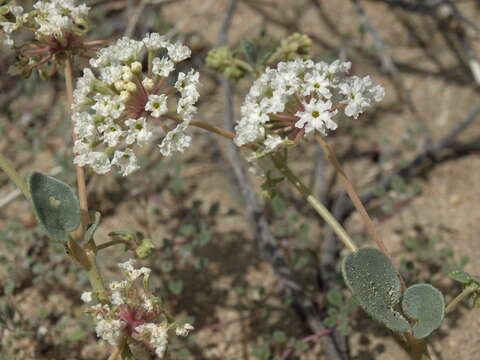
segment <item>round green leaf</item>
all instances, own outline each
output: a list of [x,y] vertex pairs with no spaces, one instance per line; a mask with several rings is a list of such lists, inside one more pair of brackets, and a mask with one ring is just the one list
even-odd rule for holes
[[408,322],[400,313],[395,310],[395,306],[400,302],[401,292],[401,286],[398,275],[394,267],[389,258],[380,251],[374,248],[362,248],[347,255],[344,259],[342,266],[343,276],[347,285],[361,306],[370,316],[379,321],[392,330],[398,332],[405,332],[409,330],[410,326]]
[[439,328],[443,320],[445,305],[442,293],[430,284],[418,284],[411,286],[405,291],[402,303],[403,310],[406,316],[417,321],[413,328],[413,336],[419,339],[424,338],[431,334],[435,329]]
[[34,209],[39,220],[51,236],[55,239],[61,241],[66,241],[68,238],[68,233],[77,229],[80,224],[80,210],[79,203],[72,189],[66,184],[52,177],[34,171],[29,178],[28,183]]

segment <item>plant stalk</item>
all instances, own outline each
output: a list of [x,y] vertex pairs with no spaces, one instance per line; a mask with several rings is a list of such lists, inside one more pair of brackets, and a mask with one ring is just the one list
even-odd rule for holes
[[327,158],[337,171],[352,202],[359,213],[369,233],[372,237],[380,250],[387,256],[390,257],[389,253],[374,223],[363,205],[352,184],[343,170],[335,154],[326,141],[318,134],[316,134],[317,141],[322,147]]
[[283,158],[278,155],[272,155],[272,159],[276,167],[287,179],[302,195],[313,208],[332,228],[344,245],[352,252],[358,249],[354,242],[342,226],[322,203],[316,199],[310,189],[304,185],[301,181],[291,170],[287,165]]
[[445,313],[449,313],[453,311],[463,300],[473,293],[479,289],[479,285],[475,284],[470,284],[472,285],[469,285],[458,295],[449,303],[445,309]]
[[[81,213],[82,235],[87,229],[90,223],[90,219],[88,210],[88,206],[86,185],[84,169],[77,165],[76,170],[78,193],[80,205]],[[64,63],[65,80],[67,96],[67,113],[72,115],[73,95],[73,78],[71,60],[68,56]],[[75,143],[77,137],[73,130],[75,126],[74,120],[72,116],[72,132],[73,142]]]
[[[96,255],[97,249],[93,237],[84,247],[83,251],[88,259],[88,263],[81,266],[87,271],[88,278],[92,288],[101,302],[105,302],[108,300],[106,290],[99,270],[96,263]],[[86,185],[84,169],[80,166],[76,166],[76,170],[78,191],[81,213],[81,232],[77,235],[82,239],[90,223],[90,219],[88,211],[88,206]],[[71,59],[66,56],[64,63],[65,80],[67,97],[67,113],[72,115],[73,95],[73,77]],[[74,131],[75,123],[72,116],[72,133],[73,141],[75,144],[76,136]]]
[[30,200],[30,193],[26,182],[19,174],[14,168],[13,165],[4,155],[0,154],[0,169],[2,169],[13,183],[15,184],[27,199]]
[[408,350],[412,360],[431,360],[431,359],[425,339],[417,339],[409,333],[404,333],[407,344]]

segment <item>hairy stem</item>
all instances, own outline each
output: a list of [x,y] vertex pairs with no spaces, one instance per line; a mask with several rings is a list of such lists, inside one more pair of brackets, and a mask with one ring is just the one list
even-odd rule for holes
[[13,165],[4,155],[0,154],[0,169],[2,169],[13,183],[15,184],[24,195],[27,199],[30,199],[30,191],[29,193],[28,187],[25,181],[18,173],[14,168]]
[[[88,259],[87,264],[83,263],[82,267],[87,271],[88,278],[91,285],[99,300],[103,302],[107,302],[107,296],[105,287],[100,273],[96,263],[96,254],[97,250],[93,238],[83,247],[78,250],[79,255],[83,252],[82,256]],[[76,235],[82,239],[90,223],[90,219],[88,211],[87,193],[84,170],[81,166],[76,166],[76,170],[78,191],[81,213],[81,233]],[[71,59],[67,57],[64,63],[65,80],[67,96],[67,113],[72,114],[73,96],[73,77]],[[76,136],[73,130],[72,131],[73,142],[75,142]],[[72,116],[72,129],[74,128],[75,124]]]
[[[85,174],[83,168],[79,166],[76,166],[77,183],[78,189],[78,194],[80,205],[82,220],[82,227],[83,233],[87,230],[90,220],[88,209],[87,194],[86,187]],[[73,78],[71,60],[67,57],[64,64],[65,80],[67,96],[67,113],[71,114],[72,110],[73,100]],[[72,131],[74,144],[76,140],[76,134]],[[72,117],[72,129],[75,125]]]
[[417,339],[409,333],[405,333],[405,338],[408,344],[408,350],[412,360],[430,360],[431,358],[428,350],[427,343],[425,339]]
[[129,244],[127,241],[123,240],[113,240],[97,245],[96,248],[98,251],[109,247],[112,246],[120,244],[128,245]]
[[322,147],[324,151],[327,158],[334,167],[338,173],[351,200],[357,210],[361,216],[364,223],[370,235],[371,235],[378,247],[385,255],[389,256],[389,253],[375,225],[366,210],[356,192],[352,184],[343,170],[338,160],[333,151],[325,140],[318,134],[316,134],[316,138],[318,142]]
[[463,300],[473,293],[479,289],[479,285],[475,284],[470,284],[472,285],[469,285],[449,303],[445,309],[445,313],[449,313],[453,311]]
[[272,159],[276,167],[287,179],[302,195],[313,208],[331,227],[345,246],[351,251],[356,251],[357,247],[346,231],[342,226],[322,203],[316,199],[309,188],[304,185],[301,181],[290,169],[283,158],[278,155],[272,155]]
[[[200,121],[190,121],[190,125],[206,130],[213,133],[217,134],[230,140],[232,140],[235,138],[235,134],[227,130],[222,129],[208,123]],[[165,114],[161,116],[169,119],[179,123],[183,122],[183,120],[177,116],[172,114]],[[243,146],[250,149],[250,150],[254,151],[258,148],[253,144],[247,144]]]

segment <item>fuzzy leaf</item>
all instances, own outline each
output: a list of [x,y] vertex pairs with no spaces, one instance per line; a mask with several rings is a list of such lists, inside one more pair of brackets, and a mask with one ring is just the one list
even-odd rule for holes
[[464,271],[458,270],[452,272],[448,275],[454,280],[460,282],[464,284],[468,284],[474,282],[472,283],[480,284],[480,279],[477,278]]
[[402,307],[405,314],[410,318],[417,320],[417,323],[413,327],[413,336],[419,339],[424,338],[431,334],[434,330],[440,327],[444,317],[444,311],[445,305],[442,293],[434,287],[429,284],[418,284],[411,286],[405,291],[402,303]]
[[94,219],[94,223],[90,225],[85,233],[83,243],[86,243],[92,239],[94,234],[96,231],[100,222],[101,218],[101,213],[99,212],[95,212]]
[[343,276],[347,285],[355,296],[361,306],[370,316],[379,321],[392,330],[398,332],[405,332],[409,330],[410,326],[406,319],[398,312],[394,308],[400,302],[401,292],[401,285],[396,270],[388,257],[378,250],[373,248],[363,248],[347,255],[344,259],[342,266]]
[[333,289],[334,290],[330,290],[327,294],[327,299],[330,304],[339,306],[340,305],[342,304],[342,300],[343,300],[342,294],[337,290]]
[[257,52],[255,44],[252,41],[248,40],[242,40],[241,44],[244,52],[249,63],[254,67],[256,66],[257,60]]
[[169,289],[173,294],[179,296],[183,289],[183,281],[179,279],[180,280],[176,280],[172,279],[168,282],[168,287]]
[[68,233],[77,229],[80,224],[80,206],[73,190],[66,184],[54,178],[38,172],[33,172],[28,179],[28,183],[34,209],[39,220],[51,236],[58,241],[66,241],[68,238]]

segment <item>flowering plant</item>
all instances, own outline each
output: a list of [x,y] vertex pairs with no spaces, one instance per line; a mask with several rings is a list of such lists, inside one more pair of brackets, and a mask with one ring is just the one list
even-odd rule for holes
[[[13,0],[0,7],[0,27],[5,48],[17,52],[18,62],[11,65],[11,74],[30,75],[33,70],[51,64],[50,76],[58,68],[63,68],[67,100],[66,111],[71,114],[74,163],[76,167],[77,193],[68,185],[49,176],[34,171],[25,182],[6,158],[0,154],[0,167],[21,190],[30,203],[37,218],[52,239],[62,244],[71,260],[86,272],[92,289],[81,294],[86,311],[94,321],[97,336],[114,347],[109,360],[135,358],[132,349],[137,345],[143,346],[158,358],[169,358],[169,332],[184,337],[194,330],[193,324],[176,322],[163,300],[150,286],[151,268],[137,267],[134,259],[117,264],[125,279],[112,282],[107,286],[97,262],[100,251],[119,244],[126,245],[139,258],[147,257],[155,245],[148,239],[140,244],[120,232],[109,233],[116,239],[99,243],[95,237],[102,216],[97,211],[92,219],[88,204],[86,172],[93,170],[95,176],[106,174],[115,166],[124,177],[141,168],[136,157],[145,145],[155,143],[164,157],[186,150],[194,141],[189,131],[194,126],[229,139],[248,153],[247,158],[264,181],[264,194],[274,196],[277,185],[285,179],[298,190],[305,200],[331,228],[349,251],[342,263],[342,273],[346,284],[365,311],[397,334],[413,359],[425,359],[429,357],[425,339],[440,326],[445,316],[466,296],[477,296],[480,291],[480,281],[466,273],[455,274],[467,287],[447,308],[441,292],[429,284],[406,285],[393,264],[387,248],[326,139],[346,118],[357,119],[375,103],[383,99],[386,90],[367,76],[350,75],[351,63],[347,61],[315,62],[308,55],[312,43],[306,35],[295,34],[282,41],[274,51],[257,52],[254,43],[244,42],[244,56],[224,46],[211,50],[206,60],[210,67],[237,81],[249,75],[255,78],[240,109],[241,117],[232,132],[195,119],[200,95],[200,74],[185,61],[191,56],[191,48],[157,33],[148,33],[140,40],[123,37],[114,42],[85,39],[89,26],[89,8],[84,4],[77,5],[74,0],[40,0],[27,12]],[[337,172],[378,249],[367,247],[359,249],[345,229],[289,167],[288,150],[302,141],[316,139]],[[34,34],[21,45],[14,36],[21,30]],[[74,89],[74,76],[81,69],[83,75],[78,78]],[[81,66],[81,58],[88,58],[88,66]]]
[[[189,124],[196,112],[195,104],[200,96],[197,89],[199,82],[199,73],[192,69],[188,73],[180,72],[173,86],[168,86],[168,79],[175,69],[175,64],[187,59],[190,55],[190,49],[178,42],[174,44],[158,34],[154,33],[148,35],[141,41],[122,38],[115,44],[101,50],[89,63],[98,75],[98,79],[90,68],[85,68],[74,92],[73,119],[75,126],[74,132],[77,138],[74,147],[76,155],[74,162],[80,166],[90,165],[94,171],[101,174],[109,172],[112,165],[119,167],[122,175],[126,176],[138,168],[134,149],[152,141],[155,129],[161,130],[165,138],[159,145],[162,155],[167,156],[177,151],[181,152],[191,144],[191,137],[186,134]],[[147,69],[143,71],[141,59],[145,51],[147,55]],[[161,50],[167,51],[162,58],[155,56]],[[174,128],[168,125],[169,121],[174,123]],[[176,101],[176,93],[180,97]]]

